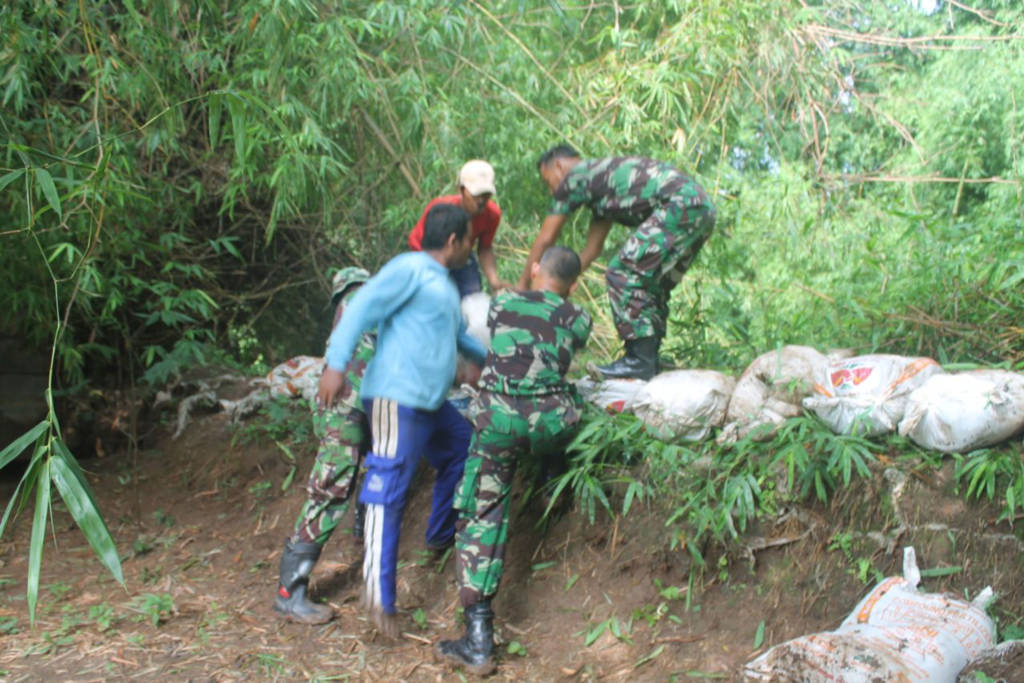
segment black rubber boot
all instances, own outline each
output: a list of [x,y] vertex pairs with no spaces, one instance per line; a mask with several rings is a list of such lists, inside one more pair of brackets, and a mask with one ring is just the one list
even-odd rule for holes
[[458,640],[440,641],[436,647],[436,653],[444,660],[463,666],[468,672],[483,676],[493,673],[496,667],[493,655],[494,646],[493,639],[493,614],[489,598],[464,609],[466,623],[466,634]]
[[660,345],[660,339],[655,336],[624,341],[625,351],[623,357],[608,365],[597,367],[598,372],[606,379],[619,379],[634,378],[648,380],[658,373],[658,353]]
[[354,511],[353,536],[357,542],[362,543],[364,539],[365,513],[366,509],[365,504],[356,503]]
[[286,543],[281,559],[279,584],[274,609],[290,620],[310,624],[323,624],[333,619],[333,611],[329,607],[311,602],[306,598],[309,576],[321,552],[321,545],[313,543],[294,543],[289,539]]

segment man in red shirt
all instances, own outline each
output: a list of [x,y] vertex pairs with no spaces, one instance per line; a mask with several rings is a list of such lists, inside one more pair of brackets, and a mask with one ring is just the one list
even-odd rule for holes
[[498,277],[493,247],[493,241],[501,216],[501,210],[492,197],[495,191],[493,166],[482,160],[471,160],[462,167],[459,174],[459,193],[435,198],[426,207],[418,222],[409,235],[408,242],[411,250],[420,251],[423,234],[424,220],[431,208],[438,204],[460,205],[471,216],[470,227],[473,241],[477,244],[477,256],[471,256],[465,266],[451,271],[451,275],[457,285],[460,298],[482,290],[480,272],[481,268],[492,291],[512,286]]

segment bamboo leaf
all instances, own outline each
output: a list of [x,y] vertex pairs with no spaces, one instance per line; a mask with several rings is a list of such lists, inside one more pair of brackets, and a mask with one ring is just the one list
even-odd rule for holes
[[50,502],[49,460],[41,460],[39,475],[36,482],[36,498],[34,515],[29,548],[29,561],[27,583],[27,602],[29,609],[30,623],[34,624],[35,609],[38,596],[39,578],[46,526]]
[[235,163],[243,166],[245,157],[246,127],[244,104],[242,100],[233,94],[227,98],[228,111],[232,122],[232,133],[235,145]]
[[124,585],[122,570],[116,547],[108,529],[96,506],[93,496],[84,477],[71,455],[62,443],[55,456],[50,460],[52,479],[76,523],[82,531],[100,561],[111,573],[118,582]]
[[622,515],[625,516],[628,514],[633,498],[640,483],[634,480],[630,484],[627,489],[623,502]]
[[633,668],[636,669],[658,657],[664,650],[665,645],[660,645],[650,653],[639,659],[634,663]]
[[50,423],[47,420],[43,420],[16,439],[3,449],[0,453],[0,470],[4,467],[11,461],[23,452],[28,445],[35,442],[46,429]]
[[46,170],[42,168],[35,168],[34,172],[46,199],[51,208],[52,208],[60,219],[62,215],[60,200],[51,174]]
[[223,103],[223,98],[221,94],[215,92],[210,94],[208,101],[209,114],[208,117],[208,125],[210,144],[210,148],[215,148],[219,142]]
[[930,578],[947,576],[959,573],[963,570],[963,566],[953,566],[951,567],[937,567],[924,569],[920,570],[920,576],[923,578]]
[[281,491],[284,492],[289,488],[293,481],[294,476],[296,472],[297,468],[293,465],[284,479],[281,485]]
[[38,444],[36,450],[29,465],[10,499],[0,522],[0,537],[2,537],[11,514],[17,509],[19,513],[27,501],[27,496],[33,486],[39,470],[38,464],[45,449]]
[[589,632],[587,634],[585,641],[585,647],[588,647],[594,643],[600,636],[603,633],[609,628],[611,622],[611,618],[600,623]]
[[21,177],[24,173],[24,168],[18,168],[0,177],[0,191],[7,187],[7,185]]

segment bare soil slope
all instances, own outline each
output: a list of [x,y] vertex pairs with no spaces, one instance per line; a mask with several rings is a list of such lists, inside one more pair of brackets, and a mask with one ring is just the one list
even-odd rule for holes
[[[363,680],[449,680],[456,673],[432,661],[432,642],[458,634],[453,562],[430,564],[421,548],[429,501],[429,472],[424,471],[405,515],[398,599],[404,615],[404,637],[387,643],[371,628],[358,607],[361,555],[347,521],[328,545],[314,575],[314,593],[333,605],[338,617],[326,626],[312,627],[280,621],[271,609],[282,543],[299,508],[313,452],[299,453],[293,484],[281,492],[292,465],[273,442],[234,445],[223,413],[199,417],[177,441],[166,431],[138,456],[136,485],[130,457],[109,455],[84,463],[124,560],[125,590],[106,575],[65,510],[58,504],[46,547],[36,625],[30,628],[24,594],[30,517],[24,514],[0,543],[0,675],[9,680],[208,680],[344,678]],[[749,533],[747,552],[712,560],[699,585],[688,586],[688,553],[671,549],[661,511],[651,507],[617,522],[602,515],[592,525],[576,511],[567,514],[542,531],[535,526],[540,511],[529,505],[514,518],[508,570],[496,607],[501,659],[497,680],[662,680],[694,678],[738,679],[738,668],[754,654],[758,626],[764,621],[762,648],[801,634],[835,627],[880,574],[898,573],[898,547],[913,542],[924,566],[959,566],[961,571],[928,581],[928,590],[976,591],[990,582],[1001,594],[1001,607],[1022,614],[1022,533],[992,524],[993,510],[967,505],[949,493],[949,474],[879,473],[872,482],[853,487],[827,508],[797,509]],[[8,499],[17,483],[9,473],[0,484],[0,499]]]

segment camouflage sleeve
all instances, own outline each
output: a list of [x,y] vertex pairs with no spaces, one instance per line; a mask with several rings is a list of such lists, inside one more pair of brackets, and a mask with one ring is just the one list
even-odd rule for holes
[[489,331],[492,336],[495,334],[498,315],[500,314],[511,294],[507,289],[495,295],[491,300],[490,305],[488,310],[487,325]]
[[586,177],[579,178],[576,174],[570,172],[553,194],[553,200],[548,210],[548,214],[566,215],[571,213],[584,203],[587,194]]
[[572,213],[573,209],[569,204],[568,200],[561,200],[556,198],[552,202],[548,210],[548,215],[566,215]]
[[592,329],[592,319],[590,315],[581,308],[577,307],[578,315],[572,325],[572,330],[574,337],[574,348],[578,350],[584,347],[588,339]]
[[355,351],[353,357],[368,363],[372,358],[375,352],[376,336],[376,332],[369,332],[363,334],[360,338]]

